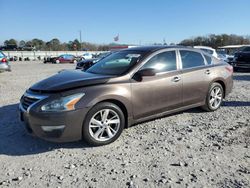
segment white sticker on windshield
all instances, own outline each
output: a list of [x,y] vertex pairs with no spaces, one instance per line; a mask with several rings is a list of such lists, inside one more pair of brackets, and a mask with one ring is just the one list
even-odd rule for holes
[[142,55],[138,54],[129,54],[125,56],[128,58],[138,58]]

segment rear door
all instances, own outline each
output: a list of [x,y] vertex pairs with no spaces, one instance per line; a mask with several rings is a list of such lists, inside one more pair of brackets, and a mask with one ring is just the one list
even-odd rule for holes
[[212,78],[211,76],[212,74],[212,65],[207,65],[207,63],[203,55],[200,53],[196,51],[188,50],[179,50],[180,59],[182,72],[183,86],[183,106],[187,106],[204,102],[205,101],[210,82]]
[[132,79],[131,85],[132,91],[132,95],[133,113],[135,119],[139,119],[148,116],[177,108],[181,106],[182,102],[182,81],[180,77],[181,72],[180,71],[177,62],[176,50],[171,50],[169,51],[164,51],[152,56],[140,69],[151,68],[155,69],[158,73],[154,76],[145,76],[139,81]]

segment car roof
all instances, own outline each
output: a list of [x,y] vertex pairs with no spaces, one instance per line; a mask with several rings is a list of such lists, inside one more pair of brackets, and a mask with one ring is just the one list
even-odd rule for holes
[[194,46],[194,48],[200,48],[205,49],[214,50],[216,49],[211,48],[213,47],[203,46]]
[[180,49],[191,49],[193,48],[183,46],[179,46],[177,45],[173,46],[159,45],[160,46],[157,45],[153,46],[144,46],[136,47],[128,48],[121,51],[142,51],[151,52],[163,49],[173,48]]

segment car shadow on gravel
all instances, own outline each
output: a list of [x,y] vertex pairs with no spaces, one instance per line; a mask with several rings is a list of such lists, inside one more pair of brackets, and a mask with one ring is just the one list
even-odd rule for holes
[[0,107],[0,155],[20,156],[27,155],[37,154],[54,150],[62,148],[80,148],[84,149],[89,147],[82,141],[70,143],[56,143],[48,142],[38,138],[32,136],[28,134],[24,128],[23,124],[20,122],[19,117],[18,104],[9,105]]
[[250,101],[225,101],[223,104],[223,106],[228,107],[243,107],[250,106]]
[[[245,107],[250,106],[250,101],[224,101],[222,105],[223,109],[225,107]],[[188,110],[181,112],[176,112],[178,113],[167,115],[170,116],[183,113],[183,112],[192,113],[205,113],[207,112],[202,109],[203,108],[198,107],[196,108],[188,109]]]

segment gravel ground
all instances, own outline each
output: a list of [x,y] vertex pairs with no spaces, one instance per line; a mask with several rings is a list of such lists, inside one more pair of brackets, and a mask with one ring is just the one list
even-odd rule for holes
[[194,109],[137,125],[125,130],[122,135],[115,143],[100,147],[89,147],[83,142],[60,144],[51,143],[27,135],[18,118],[18,105],[19,99],[26,89],[34,83],[57,72],[62,69],[71,69],[75,66],[71,64],[60,65],[54,64],[43,64],[39,62],[12,62],[12,72],[0,73],[0,183],[0,187],[44,187],[48,186],[55,187],[250,187],[250,73],[236,73],[234,77],[235,81],[234,89],[221,108],[217,112],[205,113],[199,109]]

